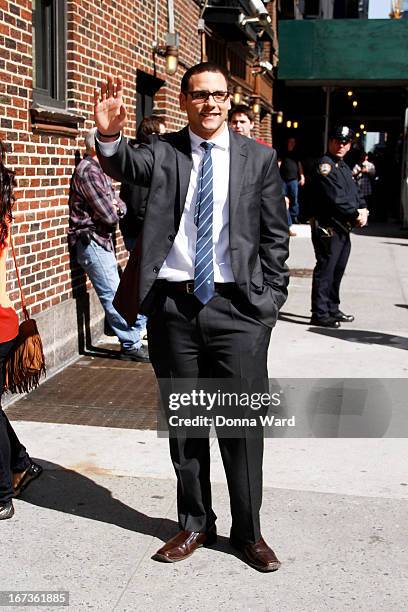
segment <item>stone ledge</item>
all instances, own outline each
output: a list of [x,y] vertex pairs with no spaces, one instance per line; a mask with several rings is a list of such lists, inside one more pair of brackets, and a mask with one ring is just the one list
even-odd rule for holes
[[73,112],[49,107],[34,103],[30,110],[32,129],[33,132],[42,132],[61,135],[71,137],[76,137],[79,132],[79,127],[84,123],[85,118]]

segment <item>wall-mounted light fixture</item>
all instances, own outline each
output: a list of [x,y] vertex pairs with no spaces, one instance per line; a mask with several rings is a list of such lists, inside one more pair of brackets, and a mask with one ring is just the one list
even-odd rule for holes
[[238,105],[242,103],[243,91],[241,86],[238,85],[233,88],[233,93],[232,100],[234,105]]
[[354,108],[357,108],[358,104],[357,100],[353,100],[352,105]]
[[172,33],[168,32],[166,36],[166,44],[162,46],[157,46],[153,43],[153,52],[157,55],[166,59],[166,72],[168,75],[172,75],[176,73],[178,65],[178,59],[179,37],[178,33]]
[[278,124],[282,124],[283,122],[283,113],[282,111],[278,111],[272,110],[271,113],[272,115],[276,115],[276,123]]
[[287,128],[291,128],[292,126],[292,122],[293,121],[290,120],[286,121],[286,126]]
[[259,97],[256,97],[252,98],[252,105],[251,103],[252,110],[255,114],[259,114],[260,112],[261,107],[260,103],[260,99]]
[[352,90],[348,90],[347,92],[347,96],[350,97],[354,96],[353,95],[353,91]]
[[174,8],[174,0],[167,0],[168,26],[165,45],[161,46],[158,45],[158,24],[159,4],[159,0],[155,0],[154,33],[154,41],[152,45],[154,57],[157,55],[166,59],[166,73],[169,75],[173,75],[177,70],[178,64],[179,34],[175,31]]
[[297,129],[299,125],[298,121],[294,121],[293,124],[293,128],[296,129]]
[[359,127],[360,127],[361,130],[364,130],[365,128],[365,124],[363,123],[361,123]]

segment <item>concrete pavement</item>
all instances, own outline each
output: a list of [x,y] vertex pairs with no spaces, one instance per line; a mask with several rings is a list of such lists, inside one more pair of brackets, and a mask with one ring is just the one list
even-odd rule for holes
[[[111,393],[109,386],[96,389],[97,400],[80,406],[89,412],[88,424],[77,425],[70,417],[69,390],[61,384],[60,374],[48,381],[48,405],[63,416],[56,422],[21,420],[13,422],[29,452],[46,467],[44,475],[15,502],[15,518],[0,523],[2,549],[10,552],[0,575],[0,590],[69,590],[71,610],[156,610],[163,606],[170,610],[247,610],[283,612],[366,610],[377,608],[393,611],[406,610],[408,562],[406,552],[408,547],[407,522],[408,475],[407,443],[405,438],[279,438],[266,440],[264,471],[265,488],[262,512],[263,533],[283,562],[281,570],[265,576],[248,567],[228,546],[229,500],[216,440],[212,440],[212,470],[214,509],[218,515],[219,543],[210,549],[203,549],[181,564],[160,564],[151,560],[151,555],[176,529],[175,484],[165,439],[157,437],[155,430],[91,426],[98,408],[114,405],[119,392]],[[374,226],[369,233],[353,236],[352,256],[343,285],[343,310],[356,314],[356,322],[330,332],[307,326],[313,256],[306,225],[291,242],[290,266],[295,272],[282,316],[273,333],[269,354],[269,374],[276,378],[408,378],[407,238],[403,235],[381,236]],[[99,371],[109,380],[121,375],[112,360],[86,357],[76,364],[90,381]],[[119,396],[122,408],[131,410],[135,393],[147,390],[133,385],[130,371],[125,372],[130,387]],[[36,391],[17,406],[10,407],[9,414],[37,414]]]
[[[408,377],[408,276],[407,239],[397,236],[382,237],[382,226],[375,226],[352,236],[352,251],[342,284],[341,296],[343,312],[355,314],[355,322],[343,325],[338,331],[309,326],[311,282],[311,277],[291,277],[289,297],[281,312],[281,319],[273,333],[269,356],[269,371],[272,376],[315,377]],[[314,256],[309,234],[309,226],[301,226],[298,237],[291,239],[291,253],[288,266],[296,270],[312,270],[314,266]]]

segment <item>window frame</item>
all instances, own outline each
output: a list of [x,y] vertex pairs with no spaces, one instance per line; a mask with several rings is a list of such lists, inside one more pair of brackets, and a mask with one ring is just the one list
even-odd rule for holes
[[[67,46],[66,0],[34,0],[32,20],[33,26],[33,102],[51,108],[66,109],[66,68]],[[37,67],[43,63],[45,57],[48,62],[47,73],[44,83],[45,87],[39,87],[35,85]],[[49,9],[48,23],[43,23],[41,12],[43,4],[47,4]],[[47,39],[44,44],[44,38]]]

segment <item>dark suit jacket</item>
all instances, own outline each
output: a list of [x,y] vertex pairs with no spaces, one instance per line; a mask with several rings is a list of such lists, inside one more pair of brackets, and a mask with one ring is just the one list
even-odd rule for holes
[[[272,327],[276,322],[278,311],[287,298],[288,271],[285,262],[288,255],[288,233],[287,216],[275,151],[230,130],[230,171],[229,196],[230,249],[232,269],[237,286],[253,316],[266,325]],[[154,286],[158,273],[170,250],[178,230],[188,188],[192,166],[191,149],[188,127],[183,130],[154,137],[152,143],[134,149],[122,139],[118,151],[114,156],[107,158],[97,152],[103,170],[116,180],[136,183],[150,188],[146,209],[143,230],[139,237],[137,246],[131,255],[116,296],[114,306],[130,324],[134,322],[139,311],[148,315],[154,310],[156,293]]]
[[137,238],[143,226],[143,222],[149,190],[148,188],[137,185],[131,185],[127,183],[122,183],[119,196],[122,201],[125,202],[127,209],[126,215],[119,220],[119,225],[122,235],[126,238]]
[[[123,237],[134,239],[138,236],[142,228],[149,191],[149,188],[138,185],[123,182],[121,186],[119,197],[127,205],[127,211],[125,216],[119,220],[119,226]],[[140,143],[134,142],[130,142],[128,143],[137,148]]]

